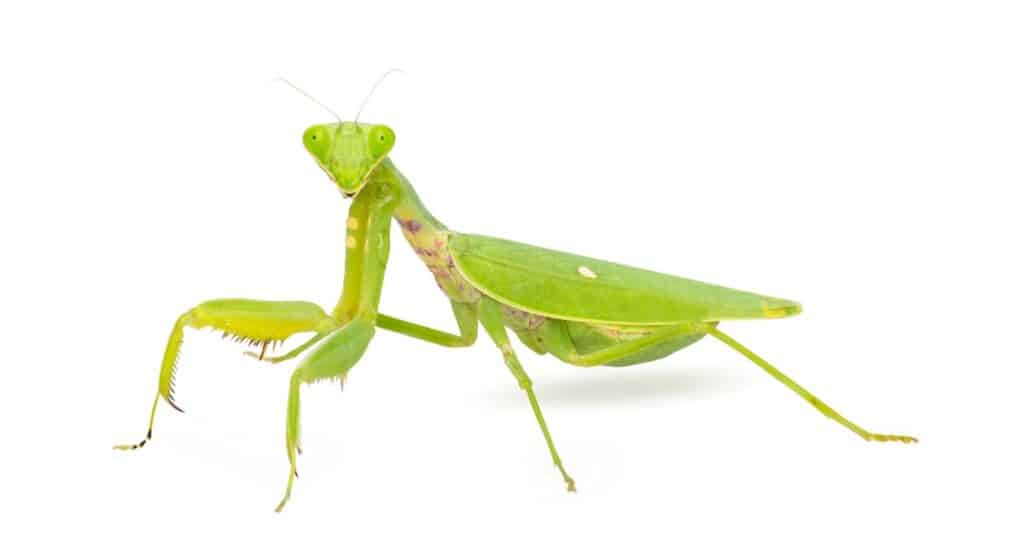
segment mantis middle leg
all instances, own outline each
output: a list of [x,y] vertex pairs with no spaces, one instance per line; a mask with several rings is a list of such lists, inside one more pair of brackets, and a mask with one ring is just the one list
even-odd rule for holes
[[485,297],[480,300],[479,309],[480,321],[491,338],[501,351],[506,365],[516,379],[519,385],[526,393],[531,407],[540,427],[555,465],[561,473],[569,492],[575,492],[575,483],[565,469],[556,449],[532,387],[532,382],[521,365],[510,343],[505,326],[500,305],[491,299]]
[[477,328],[478,322],[476,309],[474,305],[452,301],[451,306],[457,321],[460,333],[456,335],[434,329],[421,325],[381,314],[377,316],[376,324],[379,328],[395,332],[443,346],[448,347],[468,347],[474,344],[477,337]]

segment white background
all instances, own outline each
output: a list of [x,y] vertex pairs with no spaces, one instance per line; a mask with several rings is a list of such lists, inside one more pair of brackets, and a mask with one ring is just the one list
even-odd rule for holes
[[[321,4],[144,7],[139,3],[47,3],[1,8],[2,282],[3,532],[98,529],[109,533],[673,533],[1020,532],[1021,430],[1021,210],[1024,20],[1013,2],[715,2],[598,7],[597,3],[494,6],[337,1]],[[290,364],[274,367],[241,357],[241,348],[207,332],[188,332],[177,383],[184,416],[160,405],[154,441],[140,452],[113,452],[110,445],[142,439],[164,343],[175,316],[204,299],[229,296],[312,300],[331,308],[341,288],[346,202],[304,152],[301,131],[331,116],[272,78],[285,75],[349,118],[379,74],[394,66],[406,70],[383,84],[362,115],[398,131],[393,157],[437,216],[454,229],[496,235],[799,300],[806,309],[798,318],[724,325],[728,331],[868,430],[917,434],[918,445],[866,443],[822,416],[737,354],[709,339],[667,360],[634,368],[581,370],[520,350],[578,491],[565,493],[522,394],[485,338],[472,349],[448,350],[380,332],[342,393],[326,385],[304,388],[304,446],[294,498],[282,516],[271,512],[285,485],[284,412]],[[454,326],[443,297],[396,232],[381,310],[439,327]]]

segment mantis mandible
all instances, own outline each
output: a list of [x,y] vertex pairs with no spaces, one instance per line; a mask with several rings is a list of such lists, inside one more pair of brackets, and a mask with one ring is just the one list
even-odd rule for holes
[[[631,366],[663,358],[709,335],[735,350],[811,404],[814,408],[867,441],[917,442],[911,436],[871,433],[847,419],[782,372],[719,329],[720,322],[728,320],[782,318],[798,314],[802,306],[794,302],[491,237],[462,233],[449,229],[429,212],[410,183],[390,159],[396,135],[387,125],[344,121],[333,112],[337,122],[311,126],[302,135],[306,150],[346,198],[352,199],[346,225],[346,256],[342,295],[330,315],[314,302],[217,299],[203,302],[181,314],[174,324],[165,349],[145,440],[114,448],[134,451],[151,441],[156,411],[160,398],[180,412],[174,398],[175,369],[185,328],[211,328],[261,349],[246,354],[264,362],[280,363],[305,355],[291,375],[287,400],[285,440],[289,469],[286,490],[276,510],[280,512],[290,498],[296,474],[296,457],[300,452],[300,387],[320,381],[342,381],[367,349],[378,328],[450,348],[473,346],[480,325],[526,396],[555,465],[571,493],[576,487],[560,458],[529,378],[510,342],[509,330],[532,351],[553,356],[572,366]],[[450,302],[459,333],[449,333],[377,312],[387,260],[393,220]],[[312,337],[284,355],[266,356],[267,348],[303,332]],[[284,81],[320,105],[311,95]]]

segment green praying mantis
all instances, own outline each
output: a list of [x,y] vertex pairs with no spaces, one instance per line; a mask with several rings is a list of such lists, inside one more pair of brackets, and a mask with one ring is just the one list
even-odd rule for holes
[[[824,415],[869,441],[917,442],[912,436],[871,433],[841,415],[786,375],[718,328],[726,320],[785,318],[801,312],[799,303],[492,237],[462,233],[449,229],[430,213],[389,156],[395,144],[395,132],[386,125],[359,123],[359,114],[349,123],[295,85],[282,80],[333,114],[338,122],[314,125],[303,132],[303,146],[351,204],[347,218],[345,272],[341,297],[329,315],[315,303],[302,301],[266,301],[236,298],[208,300],[182,313],[176,321],[166,344],[145,440],[114,448],[133,451],[151,441],[156,409],[161,398],[180,412],[174,398],[175,370],[185,328],[211,328],[261,349],[247,354],[263,362],[280,363],[305,355],[290,377],[284,436],[289,467],[286,490],[276,510],[281,511],[291,496],[300,446],[300,387],[320,381],[343,381],[365,352],[378,328],[446,347],[468,347],[475,343],[481,325],[529,402],[554,463],[571,493],[576,485],[559,456],[530,380],[511,344],[508,331],[512,331],[522,343],[537,354],[549,354],[572,366],[631,366],[664,358],[708,335],[731,347],[807,401]],[[405,239],[432,274],[450,305],[460,332],[452,334],[377,312],[388,259],[392,221],[397,222]],[[267,356],[267,347],[304,332],[313,336],[284,355]]]

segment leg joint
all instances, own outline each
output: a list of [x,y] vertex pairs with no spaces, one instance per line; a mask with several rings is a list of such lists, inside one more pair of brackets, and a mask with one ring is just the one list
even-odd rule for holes
[[500,346],[504,359],[506,365],[516,379],[520,388],[524,390],[530,390],[532,387],[532,381],[522,367],[510,345],[506,343]]

